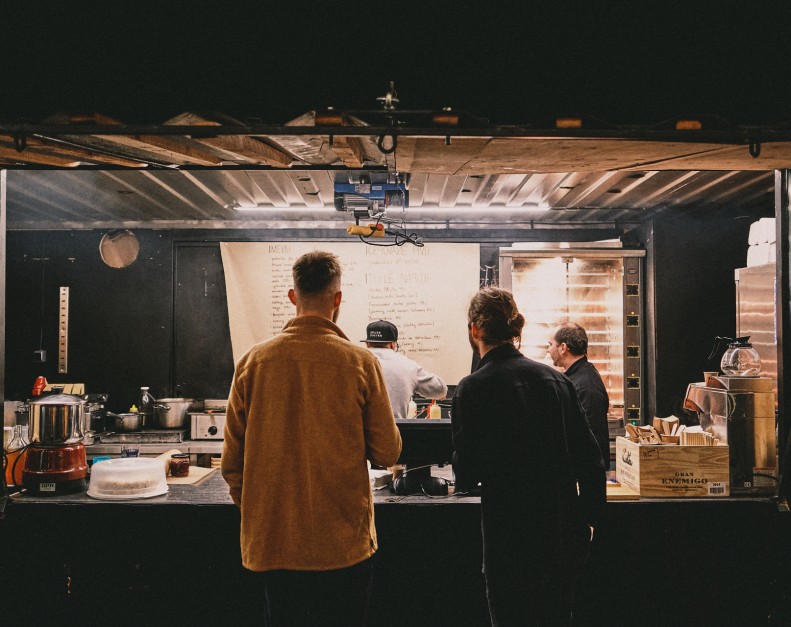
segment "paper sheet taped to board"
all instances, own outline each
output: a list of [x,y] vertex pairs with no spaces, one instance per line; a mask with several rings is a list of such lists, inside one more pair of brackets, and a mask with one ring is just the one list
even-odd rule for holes
[[399,328],[399,346],[401,351],[452,385],[470,372],[472,355],[467,336],[466,314],[469,303],[479,284],[479,244],[431,243],[421,248],[412,246],[388,247],[367,246],[356,242],[222,242],[221,250],[225,276],[234,362],[238,361],[250,347],[275,335],[296,312],[286,295],[292,286],[291,266],[300,255],[313,250],[327,250],[338,255],[343,266],[342,289],[343,297],[338,324],[353,343],[365,339],[365,328],[370,321],[384,319],[393,322]]

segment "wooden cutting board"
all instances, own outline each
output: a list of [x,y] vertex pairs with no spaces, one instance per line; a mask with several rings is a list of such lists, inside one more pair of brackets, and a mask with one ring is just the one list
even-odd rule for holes
[[188,477],[175,477],[167,476],[167,485],[193,485],[204,479],[218,469],[214,468],[207,468],[196,466],[190,466]]
[[640,495],[629,487],[618,484],[608,483],[606,493],[607,501],[624,500],[640,500]]

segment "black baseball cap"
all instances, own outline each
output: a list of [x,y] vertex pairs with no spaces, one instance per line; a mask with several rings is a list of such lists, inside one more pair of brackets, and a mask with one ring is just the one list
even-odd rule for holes
[[384,343],[397,342],[398,338],[398,331],[396,326],[391,322],[383,320],[379,320],[368,324],[366,331],[367,336],[364,342],[377,343]]

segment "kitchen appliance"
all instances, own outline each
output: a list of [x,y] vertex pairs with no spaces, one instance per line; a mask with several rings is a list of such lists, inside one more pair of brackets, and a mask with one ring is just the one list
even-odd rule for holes
[[773,379],[775,393],[777,392],[778,350],[776,304],[777,283],[775,263],[745,268],[735,269],[736,303],[736,336],[749,336],[752,347],[759,354],[761,362],[761,375]]
[[643,259],[646,251],[620,248],[620,242],[595,242],[588,245],[580,243],[565,249],[555,244],[527,243],[499,249],[499,286],[513,293],[519,309],[526,320],[521,339],[521,350],[528,358],[551,364],[547,354],[547,342],[552,331],[560,322],[573,321],[584,327],[589,339],[588,358],[598,370],[606,387],[610,400],[608,415],[611,457],[614,458],[614,441],[616,436],[623,435],[625,422],[637,425],[644,424],[644,377],[645,367],[643,341],[645,322],[643,303]]
[[224,437],[224,430],[226,417],[225,413],[205,412],[190,412],[191,435],[191,439],[196,440],[222,440]]
[[82,440],[82,427],[84,423],[84,401],[76,396],[57,393],[36,398],[29,403],[29,445],[22,474],[22,483],[30,493],[44,495],[57,495],[83,491],[87,486],[88,468],[85,449]]
[[776,491],[777,459],[775,420],[775,395],[773,391],[773,380],[768,377],[742,377],[717,376],[708,378],[707,382],[689,384],[684,404],[685,409],[697,412],[701,427],[730,448],[730,483],[732,495],[771,494]]
[[108,401],[108,394],[87,394],[83,397],[85,401],[85,405],[84,410],[85,416],[83,432],[92,431],[95,433],[104,431],[108,427],[107,422],[107,411],[104,404]]
[[735,339],[717,336],[713,349],[708,358],[710,361],[721,348],[723,343],[727,343],[727,347],[721,359],[720,368],[726,376],[758,376],[761,372],[761,360],[758,353],[749,341],[749,336],[740,337]]

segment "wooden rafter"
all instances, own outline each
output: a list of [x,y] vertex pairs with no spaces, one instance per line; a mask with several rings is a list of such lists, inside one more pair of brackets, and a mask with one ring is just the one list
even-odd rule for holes
[[[345,165],[350,168],[361,168],[364,164],[364,155],[360,138],[355,137],[343,136],[334,136],[328,146]],[[314,120],[316,126],[349,126],[356,125],[351,123],[347,116],[334,111],[316,112]]]
[[[101,140],[104,145],[118,146],[139,151],[157,160],[162,160],[169,163],[173,162],[181,164],[206,165],[219,165],[222,160],[216,155],[203,149],[194,142],[189,145],[180,140],[165,136],[149,135],[96,135],[88,136]],[[56,116],[54,120],[67,123],[71,125],[86,125],[121,126],[121,122],[108,116],[94,113],[85,115]],[[73,141],[81,141],[78,137]]]
[[195,140],[211,147],[229,153],[233,156],[237,155],[254,161],[258,163],[264,163],[276,167],[290,167],[293,161],[290,156],[271,146],[253,137],[238,135],[240,136],[220,136],[212,138],[202,138]]
[[[212,137],[197,137],[191,140],[227,154],[229,160],[235,161],[240,157],[275,167],[290,167],[293,162],[292,157],[283,151],[255,137],[244,135],[220,135]],[[164,123],[166,125],[215,126],[241,125],[238,121],[226,117],[222,118],[230,124],[225,124],[194,113],[185,113]]]
[[108,164],[126,167],[142,167],[146,166],[138,161],[98,153],[87,148],[77,148],[63,145],[35,137],[27,138],[25,150],[19,151],[15,148],[12,137],[0,135],[0,158],[18,164],[26,164],[49,165],[61,167],[76,167],[80,162],[95,164]]
[[206,165],[218,165],[223,161],[220,157],[208,151],[204,150],[194,141],[190,146],[168,137],[147,135],[135,136],[122,136],[116,135],[110,136],[96,135],[105,142],[149,153],[162,160],[183,164]]

